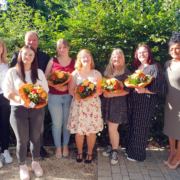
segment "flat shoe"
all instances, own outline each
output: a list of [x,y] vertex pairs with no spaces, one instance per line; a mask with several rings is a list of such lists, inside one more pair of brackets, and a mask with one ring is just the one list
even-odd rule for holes
[[69,154],[69,152],[63,152],[63,157],[67,157]]
[[55,154],[55,157],[58,159],[62,158],[62,153],[58,155]]

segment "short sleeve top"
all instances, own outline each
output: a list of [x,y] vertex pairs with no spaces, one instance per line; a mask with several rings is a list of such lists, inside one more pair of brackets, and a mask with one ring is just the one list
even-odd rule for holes
[[[65,67],[60,64],[57,58],[53,58],[52,72],[53,71],[59,70],[72,73],[75,69],[74,67],[75,63],[75,59],[72,59],[69,65]],[[49,92],[50,94],[59,95],[69,94],[68,91],[69,90],[62,92],[64,91],[59,91],[57,90],[53,87],[49,86],[49,90],[50,88]]]

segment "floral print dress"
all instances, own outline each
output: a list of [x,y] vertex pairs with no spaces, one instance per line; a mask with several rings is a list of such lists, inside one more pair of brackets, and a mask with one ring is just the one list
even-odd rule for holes
[[[78,133],[80,135],[88,135],[91,133],[98,133],[98,132],[103,130],[103,122],[101,112],[101,102],[99,97],[95,97],[91,98],[86,101],[79,101],[74,97],[73,97],[71,105],[70,110],[67,128],[70,132],[72,134]],[[92,78],[88,78],[89,81],[96,85],[97,81],[96,72],[94,69],[94,77]],[[81,82],[85,80],[78,74],[76,81],[76,85],[80,84]]]

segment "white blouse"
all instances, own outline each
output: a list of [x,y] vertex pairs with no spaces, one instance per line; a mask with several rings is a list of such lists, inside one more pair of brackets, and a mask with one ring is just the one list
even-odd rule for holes
[[[14,94],[19,95],[18,91],[21,86],[25,84],[24,83],[19,77],[16,70],[16,67],[12,68],[10,68],[7,73],[5,79],[4,79],[2,87],[3,91],[5,97],[8,98],[8,96],[12,93],[16,93]],[[38,69],[38,74],[39,80],[36,81],[37,86],[38,85],[41,85],[46,92],[48,93],[49,89],[47,81],[45,76],[42,70]],[[27,83],[32,84],[33,84],[31,80],[31,71],[25,71],[26,78],[25,79]],[[10,105],[17,106],[23,105],[22,104],[16,101],[12,100],[10,100]]]
[[3,94],[2,85],[3,81],[8,70],[8,64],[6,64],[2,62],[2,64],[0,66],[0,94]]

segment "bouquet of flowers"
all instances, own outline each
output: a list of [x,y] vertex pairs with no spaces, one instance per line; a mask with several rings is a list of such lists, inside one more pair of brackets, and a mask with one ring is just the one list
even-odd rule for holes
[[150,84],[153,78],[153,77],[149,75],[146,75],[142,72],[144,71],[136,70],[135,73],[131,74],[133,75],[128,76],[128,80],[127,78],[124,83],[126,86],[131,88],[144,87],[149,84]]
[[57,70],[52,72],[51,72],[47,79],[48,83],[49,86],[56,87],[61,87],[65,84],[66,84],[70,81],[71,77],[71,74],[69,72],[59,71],[61,70]]
[[99,86],[102,92],[109,94],[118,93],[122,91],[124,87],[123,83],[120,81],[114,78],[104,78],[99,81]]
[[19,90],[19,94],[22,100],[28,105],[33,108],[40,108],[46,105],[48,101],[49,96],[48,95],[46,91],[44,91],[41,85],[25,84],[24,86],[23,84]]
[[96,91],[96,86],[91,82],[87,80],[84,80],[83,82],[78,85],[77,86],[74,93],[75,94],[75,98],[79,101],[83,100],[87,100],[91,98],[92,98]]

